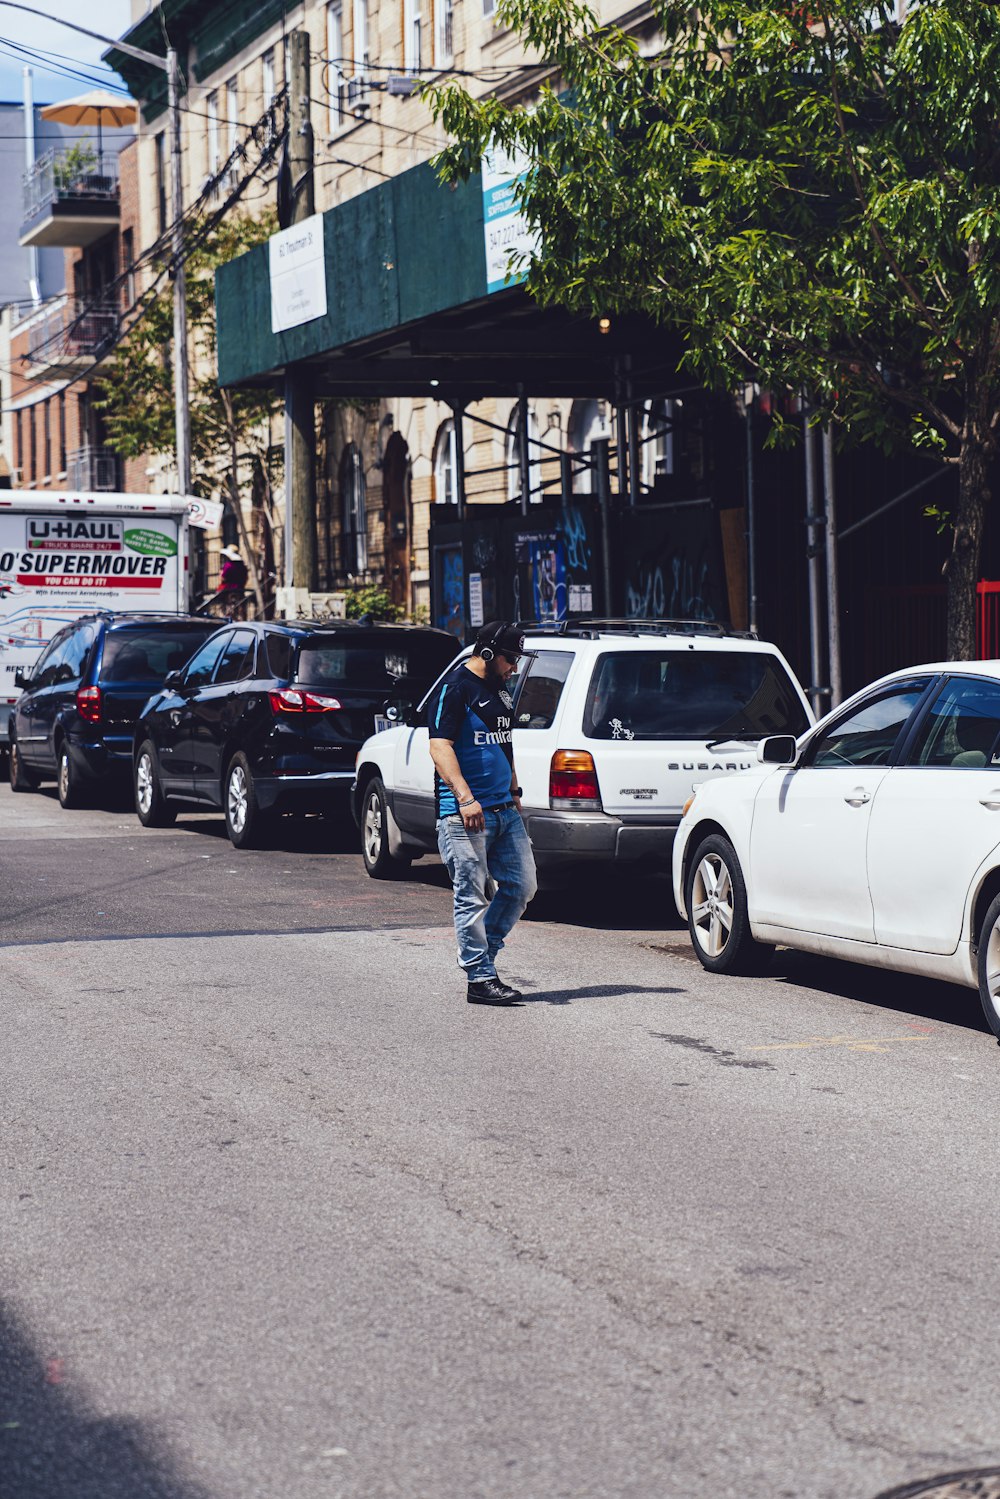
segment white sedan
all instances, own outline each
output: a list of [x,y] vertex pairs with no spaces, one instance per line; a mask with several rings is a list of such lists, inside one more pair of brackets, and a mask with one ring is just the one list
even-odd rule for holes
[[687,920],[695,952],[706,969],[720,973],[760,971],[776,944],[979,988],[987,1023],[1000,1037],[1000,661],[933,664],[894,673],[855,695],[797,741],[781,735],[760,741],[754,769],[699,786],[681,821],[673,852],[674,893],[679,911]]

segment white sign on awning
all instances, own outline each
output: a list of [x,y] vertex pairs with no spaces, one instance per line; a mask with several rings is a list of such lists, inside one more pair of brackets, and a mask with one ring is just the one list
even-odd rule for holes
[[526,259],[530,259],[537,246],[537,235],[531,229],[516,199],[516,190],[527,174],[528,158],[522,154],[509,154],[495,145],[484,154],[481,164],[485,245],[487,269],[487,292],[492,293],[525,280],[527,274]]
[[302,222],[275,234],[269,239],[269,259],[272,333],[279,333],[326,315],[327,311],[323,215],[316,214]]

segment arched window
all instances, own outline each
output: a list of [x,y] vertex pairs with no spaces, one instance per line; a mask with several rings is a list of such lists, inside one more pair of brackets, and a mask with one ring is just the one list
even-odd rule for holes
[[366,513],[366,485],[362,456],[356,444],[352,443],[346,447],[341,461],[340,480],[342,511],[342,567],[345,572],[357,574],[365,571],[368,564]]
[[641,434],[642,448],[641,472],[643,486],[648,489],[653,487],[656,476],[672,474],[674,470],[674,401],[662,400],[644,403]]
[[[607,401],[589,400],[578,400],[573,403],[568,424],[569,451],[588,457],[593,444],[597,439],[612,439],[611,410]],[[595,492],[594,474],[591,465],[574,465],[574,493],[589,494]]]
[[[507,467],[507,498],[515,502],[521,498],[520,433],[519,406],[515,406],[509,420],[505,444],[505,463]],[[542,499],[542,475],[540,450],[537,445],[539,436],[537,418],[529,406],[528,419],[529,503],[539,503]]]
[[436,503],[457,505],[459,500],[458,483],[457,440],[454,420],[447,420],[440,428],[434,450],[434,494]]

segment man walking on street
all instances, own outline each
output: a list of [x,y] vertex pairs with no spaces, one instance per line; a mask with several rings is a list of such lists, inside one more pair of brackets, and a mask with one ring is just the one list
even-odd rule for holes
[[[453,882],[458,961],[467,974],[469,1003],[509,1006],[521,998],[519,991],[501,982],[496,971],[496,956],[537,889],[534,859],[520,813],[521,793],[514,770],[512,740],[513,704],[505,685],[525,653],[522,633],[509,622],[494,621],[484,626],[477,636],[473,655],[455,666],[436,691],[429,708],[429,748],[435,767],[435,787],[439,852]],[[491,901],[486,891],[490,878],[497,886]]]

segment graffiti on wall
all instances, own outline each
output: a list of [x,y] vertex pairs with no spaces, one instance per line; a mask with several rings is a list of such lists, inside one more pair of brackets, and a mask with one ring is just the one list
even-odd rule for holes
[[717,518],[710,504],[695,506],[660,507],[631,517],[624,552],[624,607],[626,617],[634,619],[679,619],[708,622],[727,617],[722,561]]

